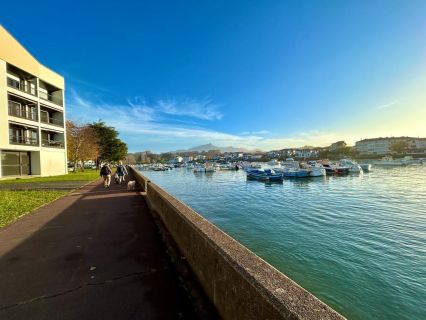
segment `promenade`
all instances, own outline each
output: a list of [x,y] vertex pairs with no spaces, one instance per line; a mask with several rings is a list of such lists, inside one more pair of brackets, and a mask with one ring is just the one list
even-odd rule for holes
[[196,317],[189,299],[178,282],[178,278],[170,264],[153,219],[148,210],[143,197],[137,191],[127,191],[126,187],[112,184],[110,190],[105,190],[99,179],[48,205],[43,207],[0,230],[0,319],[186,319]]

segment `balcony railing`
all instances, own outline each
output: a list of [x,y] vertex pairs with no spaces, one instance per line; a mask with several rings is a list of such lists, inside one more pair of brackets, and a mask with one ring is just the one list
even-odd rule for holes
[[10,87],[26,93],[36,96],[36,91],[35,87],[27,86],[26,86],[21,82],[17,80],[7,77],[7,85]]
[[9,143],[12,144],[18,144],[29,145],[38,146],[39,144],[38,139],[34,138],[28,138],[28,137],[12,135],[12,136],[9,137]]
[[53,125],[63,127],[64,125],[64,123],[62,119],[52,118],[54,117],[49,117],[48,113],[42,112],[40,115],[40,121],[44,123]]
[[53,103],[58,105],[61,106],[63,105],[62,98],[60,98],[39,90],[39,97],[44,100],[53,102]]
[[38,119],[37,111],[36,110],[31,108],[27,110],[26,106],[20,104],[20,103],[13,101],[8,101],[8,105],[9,113],[10,116],[18,117],[35,121],[39,120]]
[[64,148],[64,142],[62,141],[53,141],[55,140],[42,139],[42,147],[47,147],[60,148]]

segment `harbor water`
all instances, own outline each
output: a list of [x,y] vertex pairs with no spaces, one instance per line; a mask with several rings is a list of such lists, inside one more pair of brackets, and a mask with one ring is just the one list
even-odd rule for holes
[[268,183],[247,180],[245,171],[219,171],[211,173],[196,173],[184,168],[161,172],[143,171],[144,175],[182,201],[323,301],[350,319],[426,319],[426,165],[389,168],[374,167],[372,172],[359,175],[335,176],[286,180],[280,183]]

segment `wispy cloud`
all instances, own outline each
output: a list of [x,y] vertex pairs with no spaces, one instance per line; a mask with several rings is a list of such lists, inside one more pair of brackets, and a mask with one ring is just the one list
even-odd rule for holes
[[218,111],[218,107],[211,99],[207,98],[199,101],[194,99],[189,99],[187,98],[182,101],[172,100],[174,99],[160,100],[158,101],[154,108],[160,112],[170,115],[179,116],[187,116],[196,118],[204,120],[218,120],[222,119],[223,115],[222,113]]
[[[222,114],[215,110],[215,106],[208,100],[198,103],[193,100],[180,104],[176,102],[171,103],[170,100],[158,102],[151,107],[144,101],[139,99],[135,99],[124,104],[109,104],[102,101],[91,101],[86,99],[79,95],[76,91],[70,90],[71,94],[67,103],[70,117],[75,120],[81,122],[89,122],[101,119],[118,129],[120,133],[128,135],[152,135],[166,137],[173,139],[181,138],[220,142],[226,143],[231,142],[241,142],[247,138],[208,129],[196,125],[188,126],[186,122],[181,125],[171,123],[170,119],[164,117],[164,114],[176,116],[185,116],[208,120],[221,118]],[[262,137],[250,136],[249,138],[256,140],[262,139]],[[202,113],[202,107],[206,107],[206,113]]]
[[389,108],[395,105],[400,101],[398,100],[396,100],[390,103],[378,106],[374,109],[379,110],[380,110],[384,109]]
[[[309,145],[321,146],[329,144],[343,138],[336,134],[313,131],[296,133],[286,138],[276,137],[270,132],[266,130],[255,131],[233,134],[210,129],[203,126],[186,122],[181,123],[170,118],[178,117],[182,115],[204,120],[218,119],[223,116],[217,111],[209,100],[201,102],[181,103],[176,100],[173,104],[168,99],[150,106],[144,99],[136,98],[121,104],[110,104],[103,101],[94,101],[83,98],[75,91],[70,90],[71,95],[68,99],[67,107],[70,118],[80,122],[92,122],[101,119],[118,130],[125,141],[131,142],[130,151],[140,151],[148,148],[154,151],[165,151],[178,149],[182,147],[189,147],[199,144],[212,143],[218,146],[235,146],[256,149],[268,150]],[[201,106],[207,106],[208,111],[206,117],[202,115]],[[150,141],[154,147],[146,145]]]

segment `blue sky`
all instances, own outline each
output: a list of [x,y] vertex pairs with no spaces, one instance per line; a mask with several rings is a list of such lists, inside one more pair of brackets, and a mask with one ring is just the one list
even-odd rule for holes
[[155,1],[75,1],[66,3],[43,1],[21,4],[9,1],[2,4],[1,24],[42,63],[63,75],[66,80],[67,117],[78,122],[90,122],[101,119],[119,130],[121,138],[128,143],[130,151],[150,150],[157,152],[186,148],[210,142],[219,146],[238,146],[268,150],[307,145],[323,146],[344,138],[350,144],[362,138],[397,135],[426,136],[426,1]]

